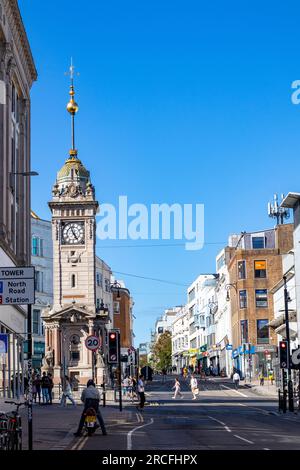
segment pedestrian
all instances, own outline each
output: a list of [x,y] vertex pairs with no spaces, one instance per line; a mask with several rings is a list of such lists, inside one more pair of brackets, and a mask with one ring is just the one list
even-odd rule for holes
[[126,375],[122,382],[123,396],[127,396],[128,395],[129,381],[128,376]]
[[32,399],[35,404],[36,402],[36,396],[37,394],[35,382],[35,376],[33,372],[32,377]]
[[38,373],[34,379],[33,384],[33,385],[35,388],[35,394],[34,399],[36,404],[36,399],[38,395],[38,401],[40,406],[41,402],[41,379],[39,374]]
[[138,398],[137,393],[137,382],[135,377],[132,377],[131,384],[132,382],[132,392],[131,396],[132,400],[136,399]]
[[83,427],[85,418],[85,414],[89,407],[95,410],[103,435],[107,435],[104,421],[100,411],[99,406],[101,399],[100,391],[96,388],[95,383],[91,378],[87,383],[87,387],[82,391],[81,400],[84,404],[84,409],[81,416],[77,432],[73,434],[77,437],[81,436],[81,432]]
[[176,399],[178,394],[179,395],[180,395],[181,400],[183,398],[183,394],[181,392],[181,388],[180,383],[178,377],[175,378],[175,383],[173,387],[171,388],[174,389],[175,389],[174,396],[172,396],[172,399]]
[[274,376],[273,371],[270,371],[269,374],[269,379],[271,383],[272,386],[274,382]]
[[41,384],[42,394],[43,404],[48,404],[49,402],[49,378],[46,373],[47,372],[43,372],[41,380]]
[[145,393],[144,378],[141,374],[139,377],[138,384],[138,391],[140,399],[140,402],[138,406],[140,410],[143,410],[145,401]]
[[235,373],[233,375],[233,380],[235,387],[236,391],[238,388],[240,380],[240,376],[238,372],[236,370]]
[[69,377],[66,375],[65,375],[63,383],[63,391],[60,404],[60,407],[65,407],[66,405],[66,399],[69,398],[69,399],[75,408],[76,406],[76,404],[73,398],[72,394],[72,390]]
[[183,370],[183,374],[184,380],[186,380],[188,372],[186,367],[184,367]]
[[192,373],[191,376],[190,385],[193,396],[193,400],[195,400],[196,399],[199,392],[197,379],[196,378]]
[[49,373],[47,375],[49,380],[48,384],[49,382],[48,388],[49,400],[49,404],[52,405],[52,401],[53,395],[52,396],[53,385],[52,374],[48,372]]
[[263,386],[264,384],[264,375],[262,371],[261,372],[259,376],[260,382],[260,386]]

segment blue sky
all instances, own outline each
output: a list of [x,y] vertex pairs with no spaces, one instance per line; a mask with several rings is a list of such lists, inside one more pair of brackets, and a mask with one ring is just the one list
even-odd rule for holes
[[32,168],[41,175],[32,179],[32,208],[43,218],[51,218],[47,204],[57,171],[64,163],[70,144],[70,123],[65,107],[68,97],[68,78],[64,75],[72,56],[80,76],[76,78],[76,96],[80,109],[76,119],[76,145],[79,151],[79,157],[90,171],[99,202],[117,203],[119,195],[127,195],[130,203],[205,203],[205,240],[212,244],[197,252],[187,251],[182,246],[141,247],[146,241],[98,241],[98,254],[116,271],[166,280],[183,285],[166,284],[122,275],[135,300],[135,323],[136,343],[148,340],[155,320],[165,308],[186,302],[186,286],[200,273],[215,271],[215,256],[232,233],[271,227],[275,224],[267,215],[266,207],[274,192],[300,191],[300,107],[291,103],[291,83],[300,77],[300,4],[293,0],[287,4],[277,1],[200,1],[156,0],[146,1],[96,0],[84,3],[74,0],[43,2],[39,0],[20,0],[19,4],[39,75],[32,89]]

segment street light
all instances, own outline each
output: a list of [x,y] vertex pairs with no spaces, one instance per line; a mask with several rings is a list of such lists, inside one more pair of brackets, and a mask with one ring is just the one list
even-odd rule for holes
[[101,301],[99,308],[97,310],[97,316],[102,317],[107,317],[109,312],[108,307],[104,305],[103,300],[102,298]]
[[226,301],[230,301],[230,297],[229,292],[230,288],[234,288],[237,294],[237,284],[235,283],[229,283],[231,284],[226,284],[225,287],[227,291],[226,297]]
[[117,293],[116,300],[119,301],[121,300],[120,290],[122,287],[120,283],[116,280],[110,285],[111,292],[112,291],[113,293],[113,290],[117,290]]

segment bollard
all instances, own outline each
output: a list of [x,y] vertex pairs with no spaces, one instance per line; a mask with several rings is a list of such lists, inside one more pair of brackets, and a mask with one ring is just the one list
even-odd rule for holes
[[281,393],[280,389],[278,389],[278,409],[279,413],[281,412],[282,408],[282,404]]

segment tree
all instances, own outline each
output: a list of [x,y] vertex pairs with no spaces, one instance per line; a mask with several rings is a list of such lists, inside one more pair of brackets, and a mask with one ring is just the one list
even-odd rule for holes
[[157,341],[152,348],[153,360],[156,370],[161,371],[166,370],[170,368],[172,364],[172,345],[171,334],[168,330],[160,335]]

